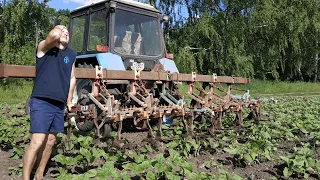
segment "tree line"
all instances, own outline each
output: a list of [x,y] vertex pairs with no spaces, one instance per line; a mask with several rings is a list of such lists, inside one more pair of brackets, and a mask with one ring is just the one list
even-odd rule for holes
[[69,9],[61,10],[56,10],[47,6],[49,0],[37,1],[39,0],[0,0],[0,60],[8,64],[27,65],[35,65],[35,59],[36,47],[39,41],[45,38],[48,33],[54,26],[56,18],[61,20],[61,24],[68,25],[68,17],[70,13]]
[[217,73],[221,75],[235,75],[265,79],[296,81],[319,81],[319,39],[320,17],[320,4],[318,0],[200,0],[161,0],[158,2],[151,0],[150,3],[155,5],[163,12],[170,15],[170,20],[165,26],[166,38],[168,49],[174,53],[179,69],[186,72],[195,71],[204,74]]
[[[320,77],[319,70],[319,40],[320,18],[320,3],[316,0],[193,0],[140,0],[153,5],[163,13],[169,15],[169,21],[163,24],[167,51],[174,54],[174,59],[180,71],[188,73],[194,71],[203,74],[233,75],[253,78],[294,81],[319,81]],[[57,11],[47,6],[48,0],[40,2],[36,0],[2,0],[0,6],[0,54],[3,61],[7,63],[18,64],[34,64],[34,57],[36,43],[45,36],[53,26],[55,18],[60,17],[66,26],[68,22],[69,9]]]

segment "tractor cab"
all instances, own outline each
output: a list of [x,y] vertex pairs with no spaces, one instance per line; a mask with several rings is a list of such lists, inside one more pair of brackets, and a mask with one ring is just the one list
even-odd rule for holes
[[[105,0],[80,7],[71,12],[69,27],[70,37],[70,47],[78,52],[76,67],[82,67],[86,65],[92,66],[99,65],[106,69],[117,70],[131,70],[132,62],[144,63],[144,71],[151,71],[157,63],[163,63],[170,60],[165,58],[166,56],[165,47],[162,30],[162,22],[167,18],[152,6],[131,0]],[[175,65],[171,69],[177,71]],[[172,64],[172,62],[166,64]]]

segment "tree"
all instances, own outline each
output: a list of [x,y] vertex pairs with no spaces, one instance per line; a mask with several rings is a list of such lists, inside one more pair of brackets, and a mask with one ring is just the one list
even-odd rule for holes
[[53,9],[47,7],[47,0],[41,2],[34,0],[12,0],[3,7],[3,11],[1,23],[0,32],[4,32],[0,36],[0,52],[4,62],[8,64],[27,64],[31,65],[35,64],[34,57],[35,57],[36,47],[40,40],[44,39],[49,32],[54,26],[54,21],[55,17],[60,16],[64,24],[67,25],[67,17],[70,10],[62,10],[57,12]]
[[176,54],[182,53],[186,53],[185,48],[189,48],[190,57],[182,60],[177,56],[176,61],[179,67],[181,62],[185,62],[182,66],[186,72],[186,65],[190,65],[189,69],[191,70],[195,60],[197,72],[206,73],[216,72],[223,75],[239,75],[249,77],[253,76],[259,78],[287,80],[311,80],[315,81],[319,79],[319,50],[319,25],[320,21],[319,14],[320,6],[317,0],[303,1],[305,0],[266,0],[262,1],[254,0],[172,0],[160,0],[157,6],[162,12],[171,15],[170,21],[164,27],[168,49]]

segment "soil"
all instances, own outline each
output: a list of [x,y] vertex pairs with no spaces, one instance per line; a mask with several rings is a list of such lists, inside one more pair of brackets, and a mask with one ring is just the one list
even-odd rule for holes
[[0,179],[3,180],[19,179],[19,177],[13,177],[9,175],[9,169],[10,167],[14,167],[14,168],[19,166],[22,162],[22,160],[13,160],[9,159],[10,155],[10,151],[8,152],[9,151],[0,150],[0,160],[1,164],[0,169]]
[[[204,151],[198,156],[187,159],[188,162],[192,164],[194,171],[210,173],[214,174],[218,173],[218,169],[223,169],[242,177],[246,179],[286,179],[282,176],[282,172],[284,168],[284,163],[280,160],[276,160],[261,162],[256,164],[248,165],[244,167],[240,167],[234,164],[233,155],[219,151],[211,154]],[[148,144],[154,147],[158,146],[157,147],[157,151],[152,151],[154,152],[148,154],[149,158],[155,157],[158,153],[164,153],[166,148],[167,148],[165,144],[156,140],[150,141],[146,141],[147,133],[145,132],[139,132],[137,133],[123,133],[122,137],[128,142],[125,149],[129,148],[132,150],[139,149]],[[2,162],[3,166],[0,166],[0,174],[1,180],[20,179],[22,177],[12,176],[9,175],[9,167],[18,167],[22,163],[21,159],[17,160],[13,160],[9,159],[10,151],[6,151],[2,150],[0,153],[0,162]],[[283,154],[292,150],[294,143],[292,142],[286,142],[278,145],[278,153]],[[57,173],[57,167],[55,167],[53,162],[49,162],[47,170],[45,176],[46,179],[55,179],[50,175]],[[205,161],[209,160],[212,159],[216,162],[216,167],[207,168],[203,165]],[[94,168],[104,163],[102,160],[101,160],[96,163]],[[311,175],[308,179],[318,179],[317,175]],[[75,170],[80,173],[84,171],[80,168],[76,167]],[[320,148],[317,148],[317,152],[319,152]],[[296,178],[288,178],[291,179],[298,179]]]
[[[297,178],[284,178],[282,174],[284,167],[283,161],[275,159],[276,160],[267,161],[256,163],[242,167],[234,161],[234,156],[220,150],[210,153],[202,150],[199,156],[187,159],[188,162],[192,164],[193,171],[210,173],[215,174],[219,172],[219,169],[223,169],[242,177],[246,179],[299,179]],[[111,149],[123,152],[127,149],[134,150],[138,150],[147,145],[152,146],[155,150],[147,155],[149,158],[153,158],[159,153],[167,154],[167,144],[170,140],[161,141],[157,138],[153,139],[147,138],[148,132],[134,132],[126,133],[126,132],[121,135],[123,140],[117,147]],[[3,164],[0,167],[0,180],[21,179],[23,178],[14,175],[9,176],[9,167],[17,168],[22,163],[22,159],[16,160],[9,159],[11,150],[7,148],[0,148],[0,162]],[[292,152],[295,142],[285,141],[277,146],[277,156]],[[58,173],[57,168],[53,162],[49,161],[45,175],[45,179],[55,179],[50,175]],[[104,160],[99,160],[92,165],[92,168],[96,168],[103,164]],[[209,160],[214,161],[214,165],[209,168],[204,166],[204,163]],[[315,158],[319,160],[320,154],[320,147],[317,146]],[[75,171],[79,173],[83,173],[83,169],[80,167],[75,167]],[[319,177],[315,175],[311,175],[308,179],[319,179]],[[6,111],[1,113],[7,113]],[[131,178],[135,180],[135,177]]]

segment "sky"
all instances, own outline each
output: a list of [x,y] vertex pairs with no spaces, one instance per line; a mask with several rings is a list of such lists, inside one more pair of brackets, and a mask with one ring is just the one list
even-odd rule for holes
[[[74,9],[84,5],[94,3],[92,2],[102,1],[100,0],[51,0],[48,2],[48,6],[57,10],[62,9],[70,9],[68,10],[73,11]],[[187,11],[185,7],[182,7],[182,15],[186,17],[187,15]],[[140,1],[138,0],[133,0],[136,1]]]
[[101,1],[99,0],[50,0],[48,4],[49,7],[59,10],[60,9],[69,9],[71,11],[78,7],[82,6],[86,4],[89,4],[96,1]]

